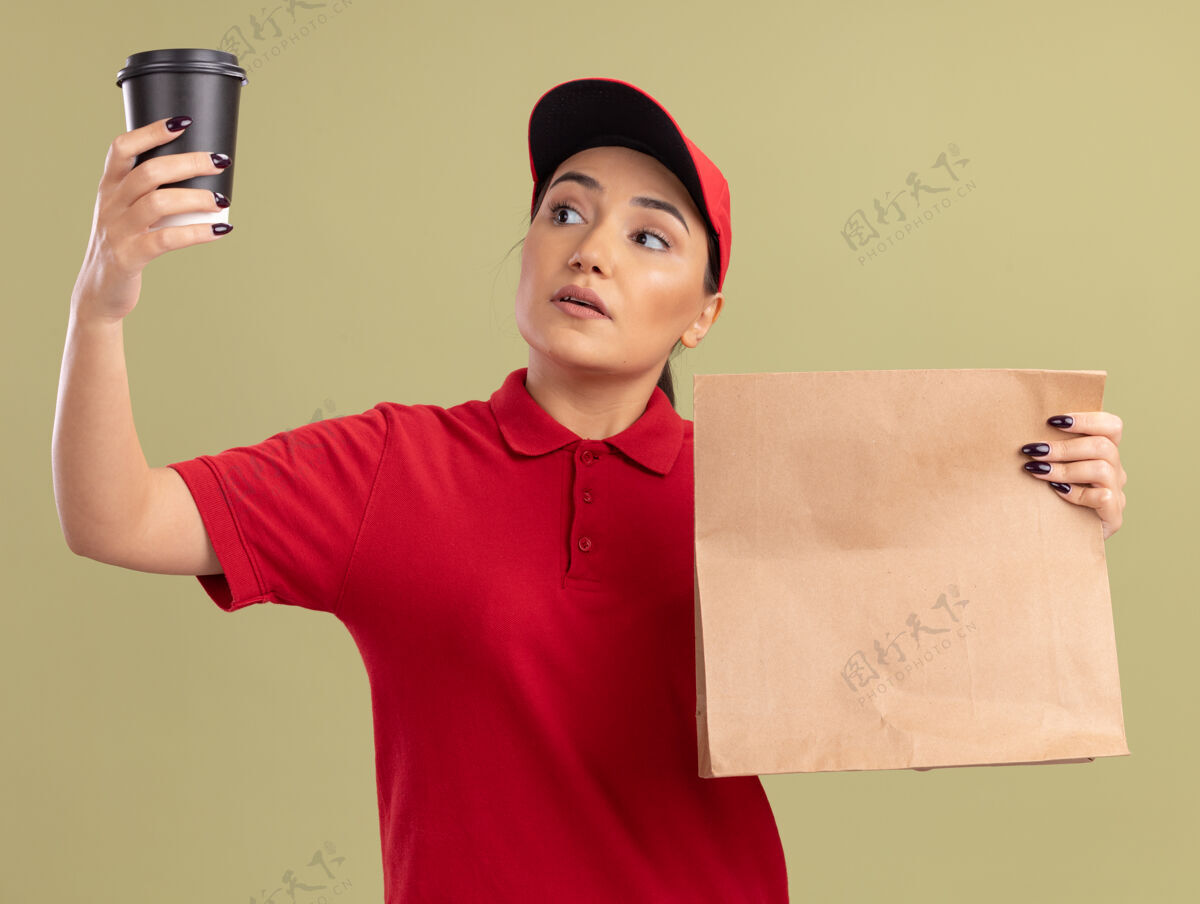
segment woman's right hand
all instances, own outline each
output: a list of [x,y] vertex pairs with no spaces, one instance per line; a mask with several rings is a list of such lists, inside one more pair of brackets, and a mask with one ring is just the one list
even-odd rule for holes
[[209,223],[171,226],[149,232],[149,227],[166,215],[189,211],[219,211],[215,193],[207,189],[161,188],[157,186],[222,172],[209,152],[202,151],[163,155],[133,166],[137,155],[176,138],[184,131],[170,132],[162,119],[116,136],[109,148],[97,194],[90,239],[72,295],[72,312],[113,322],[121,320],[136,306],[140,292],[142,271],[148,262],[167,251],[220,238]]

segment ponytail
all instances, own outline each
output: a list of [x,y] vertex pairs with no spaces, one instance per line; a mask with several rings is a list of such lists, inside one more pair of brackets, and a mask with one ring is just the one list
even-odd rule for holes
[[[718,291],[717,276],[719,269],[719,246],[717,236],[709,230],[708,235],[708,265],[704,282],[704,292],[710,296]],[[676,344],[665,362],[657,385],[665,394],[674,408],[675,396],[671,366],[671,358],[683,347],[681,339]]]

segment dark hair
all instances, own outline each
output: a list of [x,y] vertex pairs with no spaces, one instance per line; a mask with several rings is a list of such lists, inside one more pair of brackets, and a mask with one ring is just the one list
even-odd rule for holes
[[[717,235],[706,225],[708,261],[703,284],[704,292],[710,296],[718,291],[718,278],[720,262],[720,253]],[[674,407],[675,395],[672,374],[670,365],[671,361],[683,348],[682,340],[678,340],[672,349],[664,366],[657,384]],[[529,221],[531,225],[539,210],[550,180],[546,178],[539,189]],[[524,239],[516,244],[523,243]]]

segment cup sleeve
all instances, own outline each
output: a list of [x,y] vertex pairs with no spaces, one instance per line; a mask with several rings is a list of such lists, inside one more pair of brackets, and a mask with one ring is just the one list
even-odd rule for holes
[[194,499],[223,572],[196,577],[207,594],[222,610],[233,611],[254,603],[273,602],[338,614],[341,592],[385,451],[388,429],[384,402],[362,413],[317,421],[274,435],[260,443],[169,464],[184,480]]

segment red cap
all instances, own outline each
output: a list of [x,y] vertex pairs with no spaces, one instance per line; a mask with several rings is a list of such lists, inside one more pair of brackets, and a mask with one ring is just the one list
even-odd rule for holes
[[543,94],[531,111],[528,128],[530,163],[534,183],[531,204],[531,217],[542,180],[551,176],[560,162],[588,147],[612,145],[628,147],[655,157],[678,177],[707,221],[708,228],[717,235],[720,252],[718,290],[723,285],[731,250],[731,218],[729,185],[720,170],[683,132],[668,111],[651,96],[628,82],[607,78],[583,78],[562,83]]

